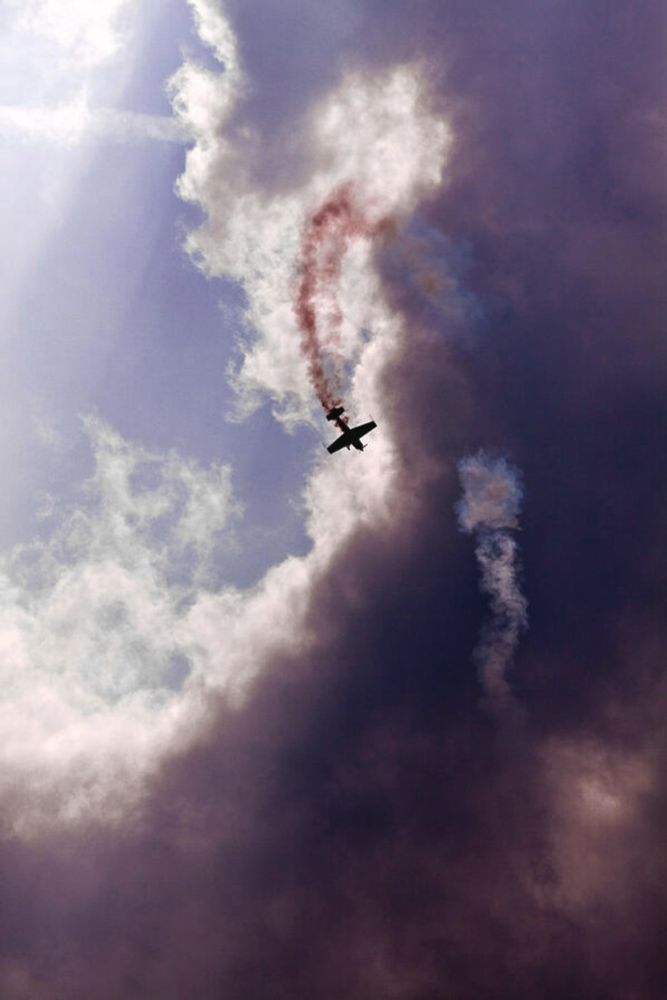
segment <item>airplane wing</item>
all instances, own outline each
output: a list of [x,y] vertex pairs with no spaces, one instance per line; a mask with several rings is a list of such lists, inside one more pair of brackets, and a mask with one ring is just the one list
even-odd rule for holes
[[345,439],[344,435],[342,435],[327,447],[327,451],[332,454],[338,451],[342,448],[346,446],[347,443]]
[[376,428],[377,424],[373,421],[369,422],[358,426],[353,429],[356,437],[360,438]]

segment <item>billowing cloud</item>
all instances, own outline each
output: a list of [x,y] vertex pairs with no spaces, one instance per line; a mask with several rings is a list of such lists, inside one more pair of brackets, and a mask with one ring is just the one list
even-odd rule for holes
[[[338,88],[311,111],[299,128],[307,130],[312,168],[305,182],[280,194],[255,188],[250,163],[259,139],[247,128],[234,146],[223,129],[243,91],[242,70],[220,14],[214,30],[210,5],[204,5],[207,31],[201,33],[225,67],[218,73],[187,63],[171,81],[174,109],[186,129],[199,137],[189,156],[177,189],[182,197],[202,207],[207,218],[203,226],[189,235],[187,249],[207,274],[231,276],[241,284],[248,298],[246,317],[248,336],[242,347],[243,360],[234,378],[243,412],[248,413],[267,393],[288,421],[304,417],[312,410],[313,394],[300,348],[301,336],[294,307],[302,243],[309,219],[335,190],[345,184],[353,184],[362,210],[371,226],[384,218],[403,219],[440,181],[449,137],[445,122],[429,110],[419,66],[400,66],[379,77],[349,73]],[[350,246],[341,263],[339,306],[343,318],[337,348],[344,361],[358,363],[364,350],[377,352],[380,339],[390,343],[395,324],[383,309],[367,239]],[[372,334],[366,345],[361,337],[362,329]]]
[[9,811],[8,830],[31,837],[45,828],[74,826],[104,817],[106,822],[121,821],[144,791],[146,781],[165,756],[188,744],[208,714],[205,693],[218,691],[238,705],[269,654],[306,647],[314,642],[306,616],[310,590],[334,558],[338,539],[345,538],[373,504],[380,516],[379,497],[370,490],[365,505],[338,519],[337,536],[321,514],[315,519],[319,495],[323,506],[336,500],[321,493],[312,495],[314,548],[306,559],[291,558],[272,569],[254,589],[244,592],[224,583],[225,552],[235,544],[234,524],[242,512],[232,494],[230,468],[218,464],[205,469],[174,452],[158,453],[125,440],[96,416],[85,421],[96,465],[84,488],[84,498],[64,516],[55,510],[52,496],[43,511],[48,530],[43,540],[18,547],[3,560],[0,625],[3,683],[1,712],[3,793]]

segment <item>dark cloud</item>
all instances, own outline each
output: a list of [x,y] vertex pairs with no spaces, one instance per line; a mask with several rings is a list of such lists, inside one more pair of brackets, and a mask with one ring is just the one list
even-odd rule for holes
[[[404,504],[386,530],[360,529],[312,591],[309,616],[314,638],[299,656],[275,658],[241,711],[221,704],[197,748],[165,765],[141,811],[123,832],[98,830],[1,848],[0,967],[6,997],[119,998],[387,998],[657,1000],[665,994],[666,881],[664,760],[665,544],[667,403],[664,342],[665,10],[659,3],[425,3],[355,5],[356,34],[330,32],[332,14],[316,17],[312,4],[289,7],[292,28],[280,5],[233,4],[245,58],[258,81],[269,32],[276,31],[271,63],[286,92],[257,93],[246,112],[263,125],[270,105],[285,131],[307,95],[330,83],[333,64],[389,62],[418,53],[427,58],[455,131],[449,184],[424,213],[427,225],[460,249],[458,283],[478,303],[465,334],[422,304],[420,284],[385,260],[386,291],[410,330],[401,356],[384,373],[387,414],[401,448]],[[525,713],[510,734],[485,714],[471,657],[485,613],[470,539],[456,532],[457,459],[481,446],[504,450],[524,474],[521,544],[531,621],[507,680]]]

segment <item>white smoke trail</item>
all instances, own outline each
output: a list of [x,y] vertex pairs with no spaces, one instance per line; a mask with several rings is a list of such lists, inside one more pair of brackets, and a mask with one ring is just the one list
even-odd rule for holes
[[520,589],[518,578],[519,564],[517,543],[511,532],[517,529],[522,495],[519,472],[503,458],[493,458],[480,451],[477,455],[464,457],[457,465],[464,495],[456,507],[460,529],[468,533],[474,533],[477,539],[476,555],[481,571],[481,588],[490,598],[491,617],[484,627],[475,654],[486,699],[494,710],[502,710],[512,699],[506,674],[517,644],[520,631],[527,627],[527,602]]

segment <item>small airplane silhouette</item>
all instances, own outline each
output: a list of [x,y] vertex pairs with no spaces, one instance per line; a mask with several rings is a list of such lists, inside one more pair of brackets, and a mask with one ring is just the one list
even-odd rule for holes
[[361,442],[361,437],[367,434],[378,425],[373,421],[354,427],[350,427],[341,416],[344,412],[344,407],[333,407],[327,414],[326,419],[334,422],[337,428],[342,432],[340,437],[327,447],[327,451],[332,454],[344,447],[348,449],[352,446],[356,449],[360,451],[364,450],[364,446]]

